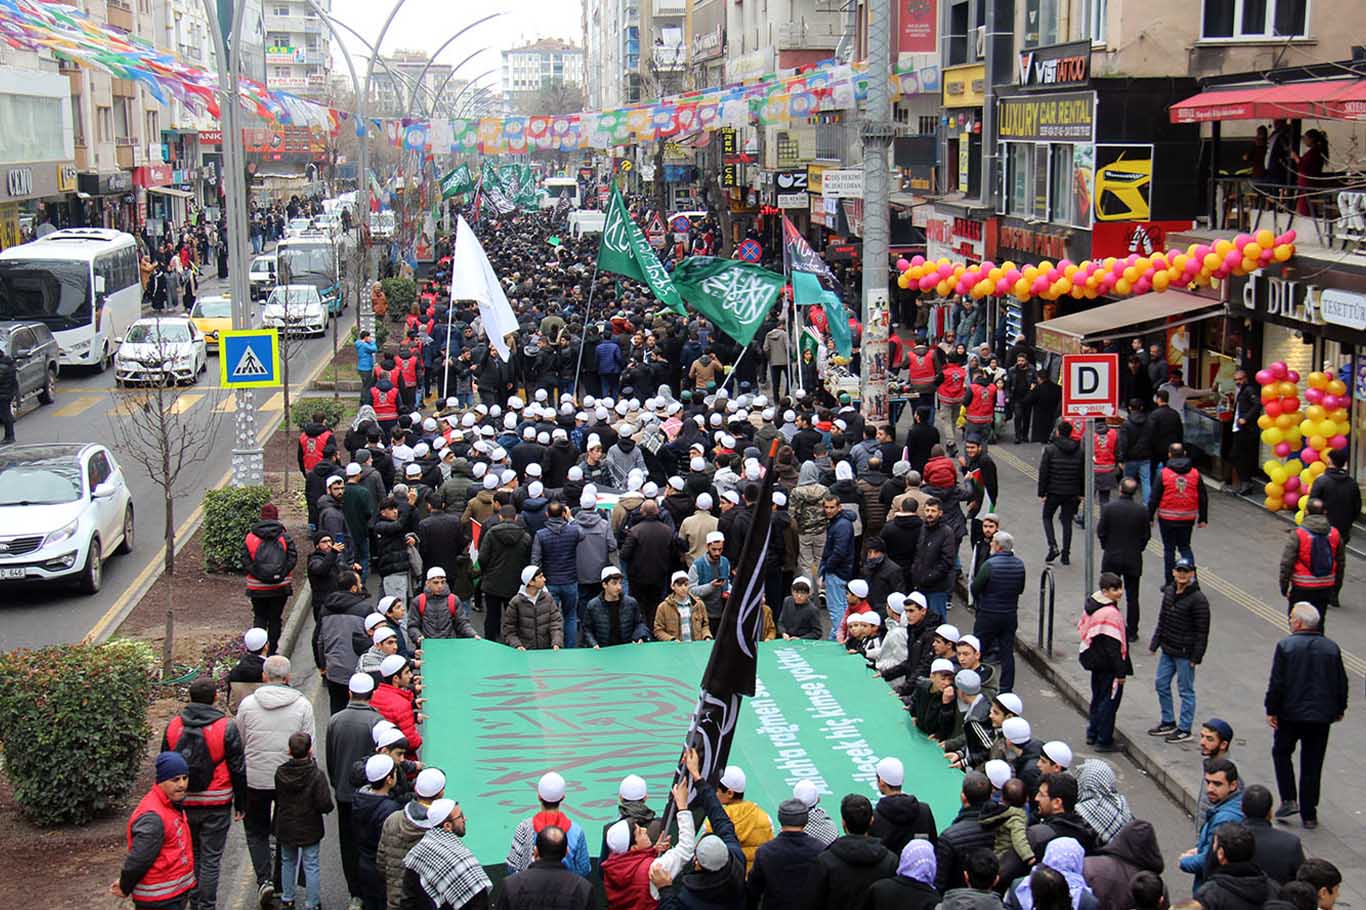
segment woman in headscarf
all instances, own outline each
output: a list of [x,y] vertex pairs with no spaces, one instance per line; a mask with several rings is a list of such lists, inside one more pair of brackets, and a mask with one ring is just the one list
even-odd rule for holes
[[1089,759],[1081,764],[1077,774],[1079,794],[1076,810],[1091,826],[1097,833],[1097,846],[1103,845],[1113,838],[1133,817],[1125,797],[1117,790],[1117,779],[1113,768],[1102,759]]
[[343,441],[344,446],[349,453],[353,453],[366,446],[366,433],[369,428],[367,423],[378,429],[378,421],[376,413],[373,407],[369,404],[360,406]]
[[[1075,838],[1063,837],[1049,841],[1040,865],[1058,872],[1066,880],[1071,900],[1071,910],[1098,910],[1099,904],[1094,894],[1086,883],[1083,874],[1085,854],[1083,847]],[[1011,910],[1035,910],[1036,905],[1031,876],[1018,879],[1007,893],[1005,904]],[[1051,908],[1039,905],[1039,910],[1053,910]]]
[[939,901],[940,896],[934,887],[937,865],[934,846],[927,840],[914,839],[909,841],[901,851],[896,877],[875,882],[868,891],[863,906],[867,910],[931,910]]

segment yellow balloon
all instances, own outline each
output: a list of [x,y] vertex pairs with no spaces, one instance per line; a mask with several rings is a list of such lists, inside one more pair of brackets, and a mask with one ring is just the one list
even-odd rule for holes
[[1281,498],[1284,493],[1284,487],[1273,482],[1265,485],[1264,490],[1267,497],[1274,498]]
[[1289,398],[1297,395],[1298,389],[1296,384],[1287,380],[1288,381],[1282,381],[1278,384],[1277,388],[1282,398]]
[[1203,259],[1203,265],[1207,271],[1213,271],[1218,268],[1223,258],[1217,253],[1212,252],[1205,255]]
[[1274,471],[1281,467],[1281,462],[1275,459],[1269,459],[1263,463],[1263,472],[1270,477],[1273,471]]
[[[1271,423],[1285,431],[1292,429],[1295,425],[1296,421],[1295,416],[1291,414],[1282,414],[1274,418],[1268,418]],[[1264,413],[1263,417],[1267,416]]]
[[1265,430],[1278,423],[1279,417],[1283,417],[1287,415],[1281,415],[1277,418],[1273,418],[1264,413],[1258,417],[1257,424],[1259,428]]
[[1327,384],[1326,391],[1334,396],[1344,396],[1347,392],[1347,388],[1344,382],[1338,379],[1333,379]]
[[1338,422],[1343,422],[1348,420],[1348,414],[1346,408],[1337,408],[1328,413],[1328,419]]
[[1338,433],[1338,426],[1336,422],[1329,420],[1323,420],[1317,424],[1317,434],[1328,438]]
[[1302,435],[1313,435],[1316,431],[1317,422],[1307,417],[1299,423],[1299,430]]
[[1218,255],[1222,260],[1233,248],[1233,244],[1229,241],[1225,239],[1217,240],[1213,247],[1214,253]]
[[1016,281],[1013,288],[1014,294],[1017,298],[1025,299],[1029,294],[1030,282],[1026,279],[1022,277]]
[[1284,262],[1291,258],[1293,251],[1293,246],[1286,244],[1275,245],[1273,252],[1273,258],[1279,262]]
[[1262,229],[1257,232],[1255,236],[1255,242],[1263,249],[1270,249],[1274,247],[1274,233],[1268,229]]
[[1283,507],[1283,501],[1279,498],[1267,497],[1264,502],[1265,508],[1273,512],[1280,511]]
[[1239,270],[1244,273],[1249,273],[1259,269],[1259,262],[1255,259],[1243,259],[1239,265]]
[[1153,275],[1152,284],[1155,291],[1162,292],[1166,290],[1170,283],[1170,277],[1168,272],[1164,270],[1158,271]]
[[1117,294],[1122,296],[1130,293],[1132,289],[1131,282],[1125,278],[1120,278],[1115,284],[1114,289]]
[[1307,378],[1307,382],[1310,388],[1319,389],[1324,389],[1330,380],[1322,371],[1313,371],[1308,374]]
[[1000,280],[1004,273],[1001,267],[993,267],[988,273],[988,278],[994,283]]
[[1268,476],[1272,483],[1283,486],[1288,477],[1287,472],[1283,466],[1277,464],[1277,466],[1267,471]]
[[1327,411],[1320,405],[1311,405],[1305,409],[1305,414],[1307,419],[1315,424],[1327,418]]
[[1316,476],[1312,469],[1312,464],[1300,472],[1300,478],[1303,490],[1307,492]]
[[948,296],[951,286],[951,282],[947,279],[940,281],[936,287],[936,290],[939,296]]
[[1284,468],[1287,477],[1297,475],[1303,470],[1303,466],[1299,459],[1295,458],[1284,463]]
[[1327,470],[1327,464],[1321,459],[1309,465],[1309,471],[1315,479]]
[[1276,427],[1272,427],[1265,430],[1261,433],[1261,439],[1267,445],[1274,446],[1283,441],[1284,435],[1280,428]]
[[1247,244],[1243,247],[1242,254],[1245,260],[1257,260],[1262,252],[1262,246],[1255,241]]
[[1309,437],[1308,442],[1308,447],[1316,451],[1322,451],[1326,446],[1327,442],[1325,437],[1321,435],[1314,435]]
[[1351,426],[1349,422],[1346,421],[1336,422],[1336,435],[1341,435],[1346,436],[1350,434]]

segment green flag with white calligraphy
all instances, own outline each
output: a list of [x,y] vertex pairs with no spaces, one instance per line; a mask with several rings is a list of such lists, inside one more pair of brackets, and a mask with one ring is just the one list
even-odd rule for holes
[[442,198],[446,199],[471,192],[474,188],[474,183],[468,164],[463,164],[446,174],[441,181]]
[[683,300],[655,251],[650,246],[643,233],[630,217],[619,191],[614,185],[600,242],[597,265],[600,270],[617,274],[648,284],[656,298],[680,315],[687,315]]
[[693,256],[685,259],[672,272],[673,283],[688,305],[708,318],[720,329],[742,346],[748,345],[760,327],[785,285],[783,276],[749,263],[726,259]]

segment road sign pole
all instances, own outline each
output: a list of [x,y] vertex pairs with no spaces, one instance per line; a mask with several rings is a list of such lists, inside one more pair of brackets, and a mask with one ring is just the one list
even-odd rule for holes
[[1085,470],[1083,507],[1084,521],[1084,586],[1086,590],[1093,590],[1089,586],[1096,584],[1095,571],[1095,545],[1094,522],[1092,503],[1095,496],[1094,459],[1094,435],[1091,418],[1082,418],[1084,455],[1083,461]]

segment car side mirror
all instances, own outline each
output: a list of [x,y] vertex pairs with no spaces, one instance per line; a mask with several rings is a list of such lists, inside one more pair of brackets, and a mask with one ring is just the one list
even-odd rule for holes
[[92,493],[92,498],[98,499],[111,497],[115,494],[116,488],[112,482],[106,481],[98,484]]
[[21,359],[25,359],[31,356],[34,349],[25,347],[26,348],[19,348],[15,353],[14,357],[16,360]]
[[106,291],[106,280],[104,276],[100,275],[96,275],[94,281],[95,293],[103,295]]

